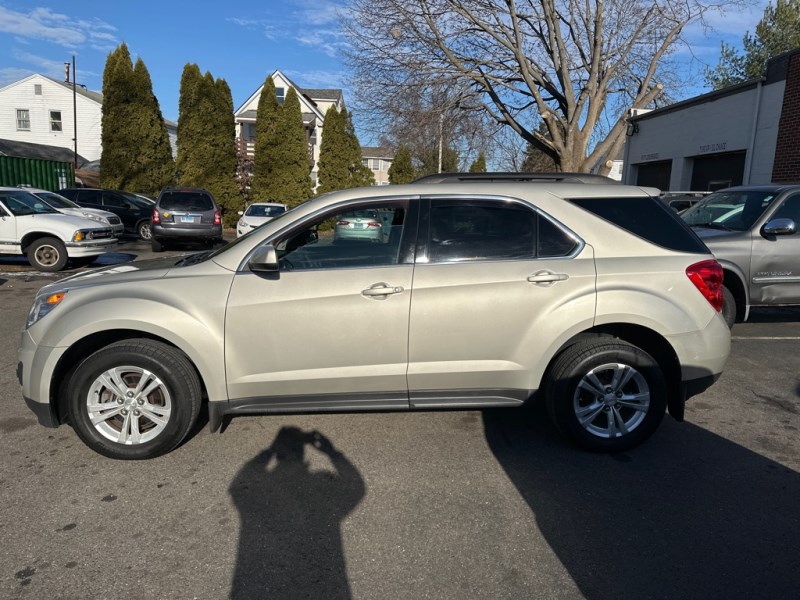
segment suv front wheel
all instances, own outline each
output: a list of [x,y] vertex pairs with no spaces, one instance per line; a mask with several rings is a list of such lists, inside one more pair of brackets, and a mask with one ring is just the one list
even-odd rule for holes
[[166,453],[175,448],[185,437],[196,420],[200,410],[201,392],[197,374],[188,359],[176,349],[163,343],[146,339],[132,339],[114,343],[97,351],[78,365],[67,386],[70,420],[79,436],[87,445],[99,453],[115,459],[146,459]]
[[545,395],[548,411],[557,428],[571,441],[584,449],[601,452],[617,452],[630,449],[642,443],[655,431],[663,418],[666,408],[666,387],[662,371],[654,359],[640,348],[622,341],[601,339],[579,342],[567,348],[558,358],[551,369]]

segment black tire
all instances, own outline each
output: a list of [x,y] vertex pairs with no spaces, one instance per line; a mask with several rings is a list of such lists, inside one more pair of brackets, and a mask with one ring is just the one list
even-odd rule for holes
[[730,290],[727,287],[723,286],[723,302],[722,315],[729,328],[733,327],[736,321],[737,313],[737,304],[734,296]]
[[164,243],[153,238],[152,240],[151,238],[151,248],[153,252],[160,252],[164,251],[165,247]]
[[44,237],[36,240],[28,247],[26,252],[29,263],[37,270],[45,272],[54,272],[62,270],[67,265],[68,257],[65,245],[61,240],[51,237]]
[[152,240],[152,232],[151,225],[150,221],[143,221],[139,223],[138,222],[136,230],[139,237],[144,240]]
[[[662,371],[654,359],[640,348],[619,340],[599,339],[580,342],[567,348],[555,361],[545,384],[545,397],[549,414],[557,428],[566,438],[583,449],[598,452],[618,452],[630,449],[640,444],[652,435],[663,419],[667,405],[666,386]],[[615,372],[621,378],[620,385],[614,379]],[[603,385],[601,390],[594,384],[595,380]],[[583,421],[578,416],[584,410]],[[633,398],[638,394],[642,396],[638,399]]]
[[[72,375],[67,389],[70,421],[82,441],[95,451],[110,458],[132,460],[152,458],[171,451],[183,440],[197,420],[201,403],[201,389],[197,375],[191,363],[181,352],[166,344],[148,339],[132,339],[117,342],[100,349],[80,363]],[[136,393],[136,385],[141,383],[145,369],[153,376],[144,376],[145,390],[152,388],[145,397]],[[118,394],[110,383],[117,383]],[[97,424],[93,424],[90,412],[94,415]]]

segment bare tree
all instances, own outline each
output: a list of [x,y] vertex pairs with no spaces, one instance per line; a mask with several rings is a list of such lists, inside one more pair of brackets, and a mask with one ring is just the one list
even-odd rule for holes
[[432,111],[476,112],[515,131],[524,141],[551,158],[562,171],[589,171],[623,148],[627,109],[651,106],[662,96],[672,74],[669,56],[683,40],[682,31],[689,23],[703,23],[708,12],[745,4],[751,0],[589,0],[354,0],[342,23],[350,42],[349,58],[362,111],[394,114],[413,98],[426,99]]

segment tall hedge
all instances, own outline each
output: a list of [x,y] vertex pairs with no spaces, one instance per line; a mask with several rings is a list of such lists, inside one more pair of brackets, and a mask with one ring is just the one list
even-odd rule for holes
[[390,184],[402,184],[409,183],[415,179],[415,171],[413,166],[411,150],[406,145],[400,144],[395,152],[393,160],[388,172]]
[[267,76],[261,91],[257,108],[256,123],[256,135],[254,149],[253,172],[253,179],[250,192],[250,198],[255,201],[268,201],[270,192],[269,183],[273,176],[272,172],[274,164],[267,158],[275,152],[270,146],[279,142],[274,133],[281,108],[276,96],[275,86],[271,76]]
[[101,186],[113,188],[155,194],[164,187],[173,184],[175,168],[166,127],[157,100],[152,91],[152,82],[144,62],[138,59],[134,68],[127,46],[123,43],[108,56],[104,70],[103,85],[101,175]]

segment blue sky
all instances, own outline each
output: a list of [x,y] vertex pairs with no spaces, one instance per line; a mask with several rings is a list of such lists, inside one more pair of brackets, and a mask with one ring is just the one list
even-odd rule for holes
[[[152,0],[50,1],[0,0],[0,87],[35,72],[58,78],[63,78],[63,63],[76,55],[78,82],[93,90],[101,91],[103,68],[107,54],[121,42],[126,42],[134,58],[141,57],[147,66],[164,116],[177,122],[180,78],[184,64],[191,62],[229,83],[237,109],[262,83],[267,75],[278,68],[301,86],[321,88],[344,88],[347,102],[346,71],[340,53],[345,42],[339,32],[336,12],[347,0],[313,0],[267,1],[235,4],[197,0],[191,4]],[[751,31],[763,12],[767,0],[756,0],[753,8],[746,11],[730,10],[726,15],[711,17],[712,32],[696,26],[687,33],[692,43],[692,51],[682,50],[678,54],[686,69],[686,88],[670,91],[673,98],[682,99],[703,91],[703,66],[717,64],[721,39],[738,46],[745,31]]]

